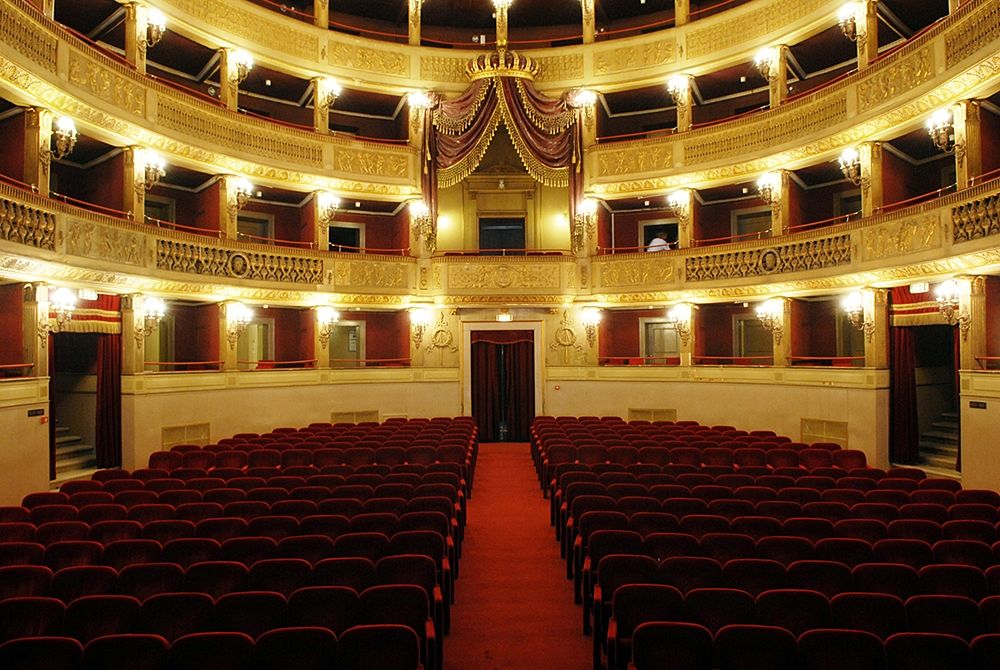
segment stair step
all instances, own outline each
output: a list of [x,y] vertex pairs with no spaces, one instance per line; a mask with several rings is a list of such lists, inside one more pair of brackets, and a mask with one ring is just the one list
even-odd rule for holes
[[80,456],[94,453],[94,446],[80,442],[66,446],[60,446],[56,448],[56,454],[57,462],[65,458],[70,458],[76,456]]
[[55,429],[55,433],[58,435],[63,435],[69,433],[70,429],[68,427],[64,426],[56,426]]
[[921,454],[921,463],[930,467],[950,471],[954,471],[956,462],[956,454],[949,457],[942,455],[938,456],[932,455],[927,455]]
[[931,424],[934,428],[947,432],[952,432],[956,433],[956,434],[960,432],[960,425],[958,422],[948,421],[938,421]]
[[57,437],[55,439],[56,444],[59,445],[74,444],[82,441],[82,437],[78,435],[74,435],[65,434]]
[[93,453],[81,456],[58,460],[56,464],[56,472],[60,473],[72,470],[79,470],[96,467],[96,459]]
[[957,422],[959,421],[959,413],[956,411],[949,411],[945,412],[942,412],[940,416],[945,419]]
[[921,441],[919,446],[920,454],[923,455],[935,455],[939,456],[952,457],[956,456],[958,452],[958,448],[955,446],[946,445],[941,443],[927,442]]
[[958,444],[959,434],[949,432],[932,430],[923,432],[920,436],[921,440],[937,441],[941,442]]
[[84,479],[88,480],[92,478],[93,473],[99,469],[94,465],[86,468],[57,471],[55,479],[51,480],[50,485],[52,489],[57,490],[61,483],[72,480]]

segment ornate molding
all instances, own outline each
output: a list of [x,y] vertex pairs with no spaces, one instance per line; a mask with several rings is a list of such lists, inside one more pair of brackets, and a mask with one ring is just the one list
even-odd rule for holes
[[584,77],[584,53],[572,53],[554,56],[541,56],[536,58],[539,68],[539,73],[535,78],[536,82],[547,82],[579,79]]
[[0,39],[19,53],[48,72],[55,73],[57,69],[57,56],[58,40],[53,36],[42,31],[38,25],[13,9],[11,3],[5,2],[0,7]]
[[56,226],[55,215],[3,197],[0,201],[0,239],[50,251],[55,249]]
[[74,255],[133,266],[144,266],[143,252],[146,237],[140,233],[79,220],[69,220],[66,225],[66,252]]
[[838,234],[797,242],[761,248],[741,249],[687,257],[685,261],[685,279],[690,282],[728,280],[831,268],[850,265],[852,254],[851,236],[847,234]]
[[156,246],[156,268],[163,271],[187,273],[234,279],[309,284],[319,285],[323,283],[323,262],[318,259],[283,254],[237,250],[203,243],[158,239]]
[[615,75],[624,72],[653,68],[671,64],[676,60],[677,45],[675,37],[670,36],[641,44],[613,48],[597,52],[594,58],[594,71],[597,76]]
[[628,175],[653,171],[664,171],[673,168],[673,157],[671,145],[658,141],[642,140],[622,148],[597,148],[597,163],[599,176],[609,176]]
[[886,223],[861,230],[861,261],[870,261],[909,254],[942,247],[943,237],[939,217],[936,213],[910,218],[902,221]]
[[921,84],[929,80],[934,74],[934,62],[932,49],[929,45],[919,48],[916,52],[880,68],[876,68],[876,72],[858,82],[858,109],[863,112],[871,109],[905,92],[911,91]]
[[422,79],[436,81],[461,84],[469,81],[464,70],[469,58],[455,58],[443,56],[429,56],[425,55],[420,57],[420,75]]
[[411,263],[401,260],[392,262],[367,260],[361,261],[349,261],[337,259],[333,274],[332,283],[337,286],[351,287],[355,289],[408,289],[409,266]]
[[964,242],[1000,234],[1000,195],[994,193],[960,205],[952,208],[951,213],[953,242]]
[[503,262],[498,265],[479,263],[456,264],[448,266],[447,283],[449,289],[462,290],[556,289],[560,288],[560,265],[552,263]]
[[69,59],[69,81],[105,102],[124,112],[143,118],[146,112],[145,95],[144,87],[102,65],[74,49],[71,49]]
[[410,163],[409,156],[383,150],[346,148],[336,147],[334,151],[334,162],[337,170],[344,173],[392,179],[404,179],[410,177],[409,170]]
[[720,51],[733,49],[741,43],[748,43],[770,34],[787,31],[790,26],[804,21],[812,12],[830,5],[826,0],[773,0],[765,3],[756,3],[727,12],[719,19],[701,28],[701,20],[695,23],[693,28],[686,35],[687,57],[691,59],[704,57]]
[[661,254],[650,254],[653,258],[611,259],[600,259],[594,265],[599,269],[600,285],[601,289],[616,287],[628,287],[633,286],[644,287],[666,283],[672,281],[674,277],[674,266],[672,259],[665,257]]
[[370,47],[337,41],[332,35],[328,50],[328,63],[332,66],[348,69],[354,71],[361,71],[398,77],[410,77],[410,65],[409,60],[404,53],[391,50],[388,46],[381,48]]
[[982,48],[995,45],[1000,38],[1000,6],[996,3],[988,3],[963,20],[945,35],[945,61],[947,67],[951,67]]

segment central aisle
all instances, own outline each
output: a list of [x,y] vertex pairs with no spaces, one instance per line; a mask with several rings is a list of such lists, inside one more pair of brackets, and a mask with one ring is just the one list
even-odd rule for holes
[[461,560],[460,578],[456,586],[457,601],[452,611],[452,631],[445,641],[445,670],[588,670],[591,666],[591,640],[582,634],[581,609],[573,604],[572,581],[565,579],[565,566],[548,520],[548,500],[543,499],[535,476],[527,444],[481,444],[475,473],[474,494],[468,505],[468,521]]

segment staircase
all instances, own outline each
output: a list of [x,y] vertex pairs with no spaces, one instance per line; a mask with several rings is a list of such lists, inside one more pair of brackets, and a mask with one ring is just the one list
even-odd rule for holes
[[79,435],[72,434],[70,428],[58,425],[55,430],[56,454],[55,452],[56,465],[55,469],[56,473],[54,482],[58,483],[67,480],[88,476],[97,468],[95,448],[91,445],[85,444]]
[[943,412],[937,420],[932,423],[932,429],[921,433],[919,441],[921,464],[938,470],[954,471],[960,440],[960,431],[959,416],[957,412]]

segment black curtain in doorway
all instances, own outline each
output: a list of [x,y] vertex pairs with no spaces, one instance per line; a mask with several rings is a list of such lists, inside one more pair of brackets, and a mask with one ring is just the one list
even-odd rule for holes
[[479,427],[481,442],[509,441],[528,441],[530,425],[534,417],[534,345],[532,331],[513,331],[473,331],[472,336],[471,358],[472,414]]

